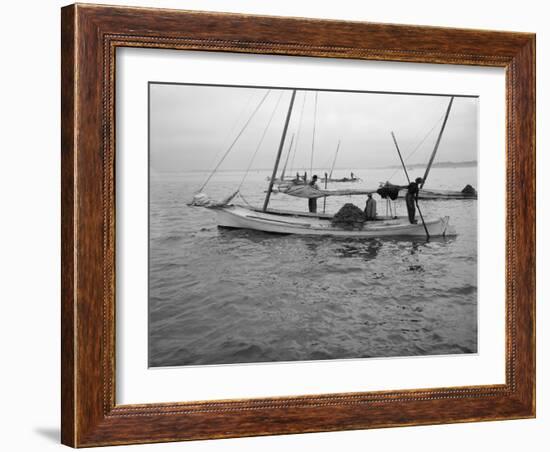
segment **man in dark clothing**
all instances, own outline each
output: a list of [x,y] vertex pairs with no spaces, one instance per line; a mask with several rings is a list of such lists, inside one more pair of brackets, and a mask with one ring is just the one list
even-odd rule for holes
[[[309,212],[312,213],[316,213],[317,211],[317,198],[309,198],[308,201]],[[317,175],[314,175],[309,183],[309,186],[317,190],[319,189],[318,185],[317,184],[317,179],[318,179]]]
[[377,215],[376,210],[376,201],[372,198],[372,193],[368,193],[368,197],[364,211],[366,221],[370,221],[375,220]]
[[407,190],[406,197],[405,197],[408,214],[409,220],[411,224],[417,224],[417,219],[416,221],[415,216],[416,210],[415,205],[418,200],[419,190],[419,186],[422,182],[422,178],[418,177],[414,182],[410,182],[408,186],[404,186]]

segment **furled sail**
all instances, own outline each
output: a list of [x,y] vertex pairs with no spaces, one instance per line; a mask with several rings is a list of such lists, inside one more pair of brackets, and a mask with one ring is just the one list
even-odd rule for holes
[[280,186],[280,191],[288,195],[303,198],[319,198],[327,196],[337,196],[360,195],[366,195],[370,193],[376,193],[377,189],[321,189],[315,188],[309,185],[291,185],[287,187]]
[[218,208],[227,206],[239,192],[238,190],[221,200],[214,200],[210,198],[207,194],[202,192],[194,195],[192,200],[186,204],[189,206],[203,207],[212,208]]

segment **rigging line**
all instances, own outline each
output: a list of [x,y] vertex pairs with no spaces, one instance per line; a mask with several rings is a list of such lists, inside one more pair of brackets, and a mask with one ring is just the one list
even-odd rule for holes
[[243,115],[250,105],[255,93],[255,90],[251,90],[251,91],[246,102],[242,107],[237,115],[236,115],[232,125],[226,132],[225,136],[221,142],[222,145],[210,163],[209,168],[213,167],[218,160],[222,154],[225,147],[229,142],[229,140],[236,128],[239,123],[243,119]]
[[[443,118],[445,115],[445,113],[440,116],[440,117],[424,137],[413,150],[404,159],[404,161],[408,161],[410,157],[412,157],[421,146],[431,134],[435,129],[436,127]],[[402,169],[403,168],[397,168],[387,180],[391,180],[395,175],[396,173]]]
[[290,168],[292,174],[294,171],[294,163],[297,150],[299,141],[300,139],[302,127],[302,122],[307,93],[305,90],[302,103],[300,116],[298,128],[297,133],[297,138],[294,147],[293,155],[291,160],[291,164]]
[[312,142],[312,146],[310,164],[310,177],[313,177],[313,167],[314,149],[315,143],[316,121],[317,112],[318,96],[318,91],[316,91],[315,94],[314,114],[313,119],[313,127]]
[[216,172],[234,146],[257,112],[271,91],[272,90],[267,90],[266,94],[265,94],[248,119],[235,138],[218,163],[214,169],[207,178],[199,190],[201,193],[205,187]]
[[245,203],[247,206],[253,209],[255,207],[253,206],[246,200],[242,194],[242,193],[239,192],[238,195]]
[[263,132],[252,157],[240,183],[237,190],[240,190],[245,180],[259,150],[264,140],[270,125],[275,115],[275,113],[279,105],[283,95],[285,91],[281,91],[278,99],[272,112],[265,128]]

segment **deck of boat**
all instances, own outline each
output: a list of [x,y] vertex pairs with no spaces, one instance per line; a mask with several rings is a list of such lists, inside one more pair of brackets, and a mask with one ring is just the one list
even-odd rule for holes
[[[303,212],[300,212],[287,210],[277,209],[268,208],[265,212],[270,213],[277,215],[298,217],[320,218],[325,219],[333,219],[333,214]],[[256,212],[263,212],[263,209],[254,207],[238,206],[248,208]]]

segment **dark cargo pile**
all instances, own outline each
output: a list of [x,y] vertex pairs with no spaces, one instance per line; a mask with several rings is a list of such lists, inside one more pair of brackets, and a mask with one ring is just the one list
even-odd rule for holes
[[334,227],[340,227],[347,230],[362,230],[365,220],[365,216],[363,211],[358,207],[351,203],[347,203],[335,214],[331,222]]
[[468,184],[462,189],[462,193],[467,194],[473,195],[477,195],[477,191],[469,184]]

